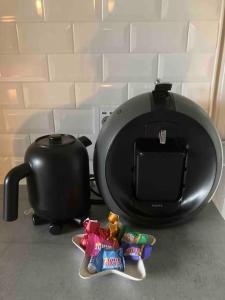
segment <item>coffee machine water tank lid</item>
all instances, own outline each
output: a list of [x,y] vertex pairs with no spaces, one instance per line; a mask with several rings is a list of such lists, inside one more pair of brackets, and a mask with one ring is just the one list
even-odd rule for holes
[[40,146],[46,147],[63,146],[74,143],[76,139],[75,138],[75,137],[71,135],[61,134],[53,134],[49,135],[43,136],[35,140],[35,143],[39,145]]

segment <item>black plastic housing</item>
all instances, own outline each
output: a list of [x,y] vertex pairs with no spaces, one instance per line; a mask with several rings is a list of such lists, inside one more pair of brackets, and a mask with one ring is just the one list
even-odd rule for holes
[[135,170],[134,175],[135,193],[136,201],[151,201],[154,206],[159,205],[165,205],[169,202],[176,202],[181,200],[183,191],[186,155],[186,149],[177,142],[173,140],[167,141],[167,144],[160,144],[157,139],[138,139],[135,143],[135,163],[134,161]]
[[223,157],[222,146],[219,134],[206,113],[195,103],[189,99],[177,94],[170,92],[171,84],[157,84],[154,91],[136,96],[118,107],[107,120],[102,127],[95,146],[94,159],[94,171],[99,189],[110,209],[132,222],[150,227],[164,227],[184,222],[195,214],[211,200],[218,186],[221,177]]

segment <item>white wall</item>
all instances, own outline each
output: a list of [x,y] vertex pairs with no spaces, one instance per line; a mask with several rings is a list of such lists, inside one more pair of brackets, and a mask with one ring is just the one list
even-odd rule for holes
[[[87,134],[94,142],[99,131],[99,112],[105,105],[113,108],[136,94],[151,90],[157,77],[174,82],[174,90],[193,99],[209,112],[211,105],[210,95],[218,45],[218,36],[222,1],[217,0],[80,0],[0,0],[0,181],[9,169],[23,160],[24,151],[33,140],[40,135],[55,132],[64,132],[78,135]],[[93,147],[89,151],[91,160]]]

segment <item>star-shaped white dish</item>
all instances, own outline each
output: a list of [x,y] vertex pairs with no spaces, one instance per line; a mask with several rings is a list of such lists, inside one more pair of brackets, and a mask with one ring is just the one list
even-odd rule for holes
[[[78,234],[78,235],[73,236],[72,241],[77,248],[78,248],[84,253],[84,257],[81,264],[79,271],[79,276],[84,279],[88,279],[114,273],[131,280],[137,281],[141,281],[142,280],[146,277],[146,273],[144,263],[142,259],[138,260],[137,262],[135,261],[126,261],[125,271],[124,272],[117,270],[108,270],[100,272],[93,274],[89,273],[87,267],[90,259],[91,258],[85,255],[85,250],[81,247],[80,242],[80,241],[83,236],[83,234]],[[153,236],[149,235],[152,247],[155,244],[156,240]]]

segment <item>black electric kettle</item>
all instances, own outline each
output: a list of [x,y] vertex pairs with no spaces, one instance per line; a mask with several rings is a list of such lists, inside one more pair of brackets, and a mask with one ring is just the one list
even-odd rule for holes
[[35,225],[45,221],[50,221],[49,230],[52,234],[56,234],[60,232],[63,224],[75,218],[82,218],[87,216],[90,206],[89,166],[89,161],[86,147],[92,144],[87,137],[83,136],[77,139],[70,135],[58,134],[44,136],[39,138],[33,143],[28,148],[25,155],[24,163],[14,168],[6,175],[4,183],[4,200],[3,217],[5,221],[13,221],[17,219],[18,215],[18,187],[19,181],[26,176],[28,189],[29,201],[34,211],[33,218],[33,222]]

